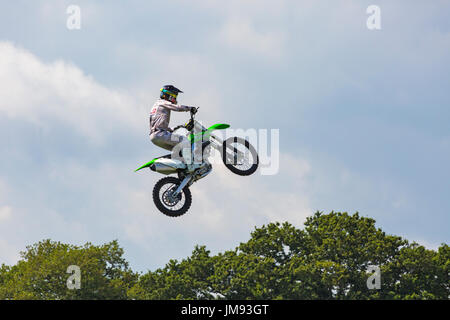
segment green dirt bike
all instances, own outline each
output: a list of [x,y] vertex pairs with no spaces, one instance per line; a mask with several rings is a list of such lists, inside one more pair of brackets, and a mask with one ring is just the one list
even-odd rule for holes
[[247,140],[237,137],[233,137],[229,138],[224,141],[213,134],[213,131],[226,129],[230,127],[228,124],[215,124],[207,128],[203,127],[195,118],[198,108],[194,108],[190,114],[190,120],[184,125],[175,127],[174,131],[183,128],[188,130],[187,137],[191,145],[191,151],[194,152],[194,144],[196,148],[201,147],[203,162],[202,166],[191,172],[183,159],[181,151],[173,149],[171,154],[165,155],[154,159],[135,170],[135,172],[145,168],[165,175],[176,174],[177,177],[169,176],[163,178],[156,183],[153,190],[153,200],[157,208],[164,214],[171,217],[177,217],[186,213],[190,207],[192,202],[192,196],[189,188],[192,184],[208,175],[212,170],[212,165],[206,160],[210,155],[211,148],[218,150],[225,165],[229,170],[236,174],[243,176],[247,176],[252,174],[257,170],[259,163],[259,158],[255,149]]

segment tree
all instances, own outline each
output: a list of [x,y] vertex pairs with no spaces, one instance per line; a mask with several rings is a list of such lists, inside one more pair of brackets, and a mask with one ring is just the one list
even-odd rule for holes
[[449,275],[450,267],[450,253],[449,246],[444,244],[439,248],[437,252],[425,248],[415,243],[413,243],[400,250],[399,254],[396,258],[385,265],[382,269],[382,273],[384,277],[383,283],[384,287],[380,294],[380,298],[393,299],[446,299],[450,298],[450,279]]
[[[27,248],[26,252],[21,252],[21,260],[14,266],[10,267],[3,265],[0,271],[0,299],[127,299],[126,291],[137,281],[137,275],[130,270],[126,261],[122,258],[123,252],[116,240],[98,247],[88,243],[81,247],[54,242],[50,240],[45,240]],[[67,272],[67,268],[72,265],[79,266],[81,273],[81,286],[79,290],[68,290],[67,281],[70,276]]]
[[[100,246],[89,244],[79,247],[46,240],[27,248],[19,262],[12,267],[3,265],[0,269],[0,299],[448,299],[450,295],[450,247],[444,243],[436,252],[397,236],[387,234],[375,226],[375,220],[355,214],[335,212],[324,214],[317,212],[306,220],[303,229],[299,229],[288,223],[271,223],[255,229],[247,242],[239,244],[235,249],[213,255],[203,246],[195,246],[191,256],[180,261],[171,260],[162,268],[142,274],[132,273],[123,257],[123,251],[116,241]],[[69,265],[78,265],[82,271],[81,290],[68,290],[65,284],[69,275],[66,271]],[[374,265],[381,270],[381,289],[369,289],[367,284],[369,276],[368,268]]]
[[[397,236],[389,235],[375,226],[375,220],[355,214],[332,212],[328,215],[318,212],[306,220],[302,231],[287,223],[272,223],[255,229],[246,243],[242,243],[234,250],[230,250],[211,257],[204,247],[196,248],[191,257],[179,262],[173,260],[162,269],[143,275],[132,291],[135,299],[186,299],[205,298],[240,299],[447,299],[450,293],[448,276],[450,263],[449,246],[442,245],[437,252],[430,250]],[[381,269],[381,289],[368,289],[367,282],[370,275],[366,272],[371,264]]]
[[180,262],[172,260],[162,269],[158,269],[154,272],[149,272],[141,276],[138,283],[128,291],[129,298],[134,299],[209,299],[214,297],[211,286],[208,280],[214,272],[214,267],[216,258],[210,256],[210,253],[205,246],[196,246],[190,257]]

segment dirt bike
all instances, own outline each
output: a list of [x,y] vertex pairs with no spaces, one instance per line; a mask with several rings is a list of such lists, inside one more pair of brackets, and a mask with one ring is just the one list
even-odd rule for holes
[[247,140],[237,137],[233,137],[229,138],[224,141],[213,134],[214,131],[227,129],[231,126],[227,124],[215,124],[207,128],[194,119],[197,112],[198,108],[193,108],[190,113],[190,120],[184,125],[175,127],[173,131],[183,128],[188,130],[187,139],[190,143],[191,155],[201,149],[203,162],[201,166],[192,171],[184,160],[183,154],[176,145],[171,154],[165,155],[154,159],[135,170],[136,172],[144,168],[150,168],[150,170],[166,175],[176,174],[177,177],[169,176],[163,178],[156,183],[153,190],[153,200],[157,208],[164,214],[171,217],[177,217],[186,213],[190,208],[192,201],[192,196],[189,188],[192,184],[208,175],[212,170],[212,166],[207,159],[210,155],[211,148],[218,150],[225,165],[230,171],[238,175],[245,176],[251,175],[257,170],[259,163],[259,158],[255,149]]

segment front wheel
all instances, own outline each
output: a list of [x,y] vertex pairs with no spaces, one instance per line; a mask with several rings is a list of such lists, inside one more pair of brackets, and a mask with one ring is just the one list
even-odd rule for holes
[[186,213],[190,207],[192,202],[192,198],[190,190],[186,186],[177,196],[173,196],[173,194],[179,186],[181,182],[178,178],[172,177],[165,177],[157,182],[153,190],[153,200],[157,208],[164,214],[171,217],[177,217],[182,215]]
[[257,153],[254,147],[246,140],[242,138],[236,137],[231,137],[223,142],[222,158],[225,165],[229,170],[236,174],[243,176],[247,176],[253,174],[257,170],[259,163],[259,158]]

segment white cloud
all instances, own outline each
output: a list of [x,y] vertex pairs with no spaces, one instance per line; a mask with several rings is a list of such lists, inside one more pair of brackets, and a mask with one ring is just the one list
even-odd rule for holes
[[[14,208],[14,215],[9,207],[3,207],[1,216],[5,222],[0,228],[0,239],[2,248],[8,248],[0,258],[9,262],[17,249],[23,250],[25,246],[46,238],[80,244],[87,241],[102,242],[117,238],[141,256],[152,253],[146,261],[160,266],[170,258],[187,256],[195,244],[204,243],[213,248],[222,250],[233,248],[239,240],[245,241],[254,226],[273,221],[288,220],[299,225],[310,211],[303,181],[311,169],[306,161],[283,154],[280,160],[282,167],[284,160],[288,167],[296,167],[294,171],[281,169],[280,175],[271,177],[273,184],[266,182],[264,176],[241,177],[233,174],[220,163],[214,166],[214,173],[192,186],[193,204],[189,213],[177,219],[171,219],[158,212],[153,203],[151,193],[155,182],[162,177],[150,172],[133,173],[133,169],[146,159],[117,159],[106,153],[104,162],[92,165],[77,158],[66,159],[63,169],[54,159],[46,159],[35,168],[39,178],[29,177],[34,180],[39,179],[39,187],[25,202],[21,200],[20,186],[10,183],[7,200]],[[9,43],[3,42],[0,46],[0,80],[1,86],[0,116],[10,119],[11,127],[15,122],[25,121],[31,126],[52,130],[57,126],[63,126],[88,142],[111,144],[111,135],[139,131],[142,135],[146,121],[142,117],[146,112],[137,113],[138,105],[128,94],[104,87],[77,67],[62,61],[47,64],[32,54]],[[190,61],[191,75],[203,63],[199,57],[173,54],[168,56],[158,51],[147,51],[148,57],[157,61],[166,60],[168,70],[174,73],[179,69],[179,79],[183,79],[186,70],[182,70],[183,62]],[[14,147],[25,151],[20,153],[29,156],[28,145],[23,142]],[[273,187],[281,181],[287,184],[286,188]],[[208,71],[202,71],[199,75],[208,76]],[[64,150],[53,150],[64,156]],[[214,110],[208,110],[205,114],[215,114]],[[199,96],[197,100],[212,98]],[[145,258],[131,257],[131,261]],[[171,250],[161,251],[162,246]],[[47,141],[42,141],[44,148]],[[205,91],[197,90],[204,95]]]
[[234,50],[241,49],[251,54],[255,54],[270,58],[279,58],[283,56],[284,52],[284,35],[282,32],[272,31],[259,31],[247,20],[235,19],[231,19],[223,25],[220,36],[224,43]]
[[11,207],[7,206],[4,206],[0,207],[0,223],[1,223],[10,219],[11,215],[12,215],[12,211]]
[[19,259],[20,255],[19,251],[25,249],[23,248],[19,248],[11,244],[4,239],[0,238],[0,265],[4,263],[8,265],[16,263]]
[[[103,203],[111,198],[106,191],[109,185],[122,183],[116,178],[115,171],[125,171],[120,164],[110,171],[105,170],[98,173],[94,170],[98,163],[83,166],[82,162],[89,158],[91,152],[89,146],[102,147],[106,145],[114,145],[114,137],[144,133],[146,121],[140,117],[138,104],[128,94],[107,88],[99,84],[91,77],[84,74],[78,67],[63,61],[46,63],[29,52],[8,42],[0,42],[0,119],[7,123],[12,143],[0,146],[0,151],[11,156],[3,159],[0,180],[0,262],[11,262],[25,246],[46,238],[76,243],[98,239],[98,234],[91,229],[101,230],[101,224],[93,226],[97,203]],[[70,135],[74,136],[82,143],[75,148],[82,149],[62,164],[59,159],[72,149]],[[21,161],[32,163],[33,167],[14,172],[5,171],[8,166],[14,167]],[[30,137],[29,133],[47,131],[48,140]],[[24,132],[21,126],[24,122],[32,130]],[[110,234],[104,235],[105,242],[115,238]],[[104,198],[96,198],[97,202],[92,199],[100,195]],[[52,136],[57,136],[56,145]],[[23,186],[23,175],[27,183]],[[105,168],[109,168],[108,158]],[[92,189],[91,193],[84,191]]]
[[77,67],[64,61],[57,61],[53,63],[44,63],[32,54],[7,42],[0,42],[0,94],[2,98],[0,102],[0,115],[5,115],[11,119],[18,119],[28,121],[44,129],[48,129],[52,122],[56,122],[70,130],[74,130],[80,133],[91,142],[100,143],[114,130],[113,123],[125,124],[129,129],[134,130],[141,127],[142,120],[136,115],[137,105],[128,95],[117,92],[104,87],[95,82],[90,76],[86,75]]
[[[33,201],[22,201],[23,203],[17,207],[6,206],[0,207],[0,263],[14,264],[18,260],[20,251],[24,251],[26,246],[48,238],[75,244],[80,244],[85,242],[90,236],[86,233],[88,224],[86,220],[82,222],[78,220],[79,216],[75,217],[68,215],[63,211],[57,211],[48,206],[40,202],[37,202]],[[51,193],[55,190],[47,190]],[[59,193],[58,197],[63,197]]]
[[[196,243],[205,243],[213,249],[222,250],[233,248],[238,241],[245,241],[254,226],[275,221],[289,221],[299,225],[310,212],[304,180],[311,168],[306,161],[287,155],[281,155],[280,175],[271,177],[272,184],[257,173],[250,177],[241,177],[233,174],[219,162],[211,175],[192,186],[193,204],[189,213],[177,219],[169,218],[158,212],[153,203],[151,193],[155,182],[162,177],[150,172],[133,173],[133,169],[146,159],[130,159],[118,161],[108,153],[104,163],[96,163],[94,167],[73,157],[65,161],[63,169],[55,166],[56,161],[37,168],[42,174],[38,192],[34,193],[13,216],[8,213],[8,220],[0,229],[1,246],[7,250],[1,258],[10,262],[16,251],[23,250],[25,246],[46,238],[74,243],[82,243],[86,241],[103,242],[118,238],[128,250],[132,249],[140,255],[129,258],[131,262],[144,260],[149,267],[160,266],[169,259],[188,255]],[[136,115],[137,103],[126,94],[106,88],[75,66],[62,61],[46,64],[32,54],[9,43],[0,43],[0,82],[5,84],[0,93],[5,98],[0,103],[0,116],[7,116],[12,122],[25,120],[32,125],[52,130],[55,125],[62,125],[90,143],[93,138],[96,143],[109,142],[110,135],[137,130],[143,131],[145,109]],[[193,80],[185,76],[190,73],[195,77],[210,76],[208,70],[195,73],[204,63],[199,57],[182,54],[167,55],[163,52],[148,50],[145,55],[155,61],[167,61],[166,69],[182,82]],[[193,97],[199,101],[210,100],[214,90],[191,90],[207,96]],[[7,198],[20,203],[20,191],[10,190]],[[17,145],[16,148],[25,150],[22,154],[27,155],[27,145]],[[182,68],[187,60],[191,73]],[[281,182],[286,182],[286,187],[273,187]],[[205,115],[218,114],[213,110],[208,110]]]
[[420,245],[424,246],[426,249],[431,250],[437,251],[438,249],[441,245],[441,243],[432,242],[428,240],[422,239],[419,238],[419,239],[410,240],[410,242],[416,242]]
[[[127,43],[117,48],[116,54],[121,61],[131,61],[139,66],[139,76],[143,78],[130,89],[138,101],[144,101],[148,110],[158,96],[160,87],[166,84],[172,84],[180,88],[184,93],[179,95],[178,102],[182,104],[202,107],[196,118],[209,122],[216,121],[226,115],[226,108],[221,99],[223,94],[220,89],[222,85],[222,75],[220,75],[220,66],[202,53],[193,53],[188,50],[176,50],[155,45],[148,46]],[[171,123],[185,123],[188,114],[173,112],[171,118]]]
[[6,200],[8,193],[8,189],[6,185],[6,184],[0,176],[0,202],[6,201]]

